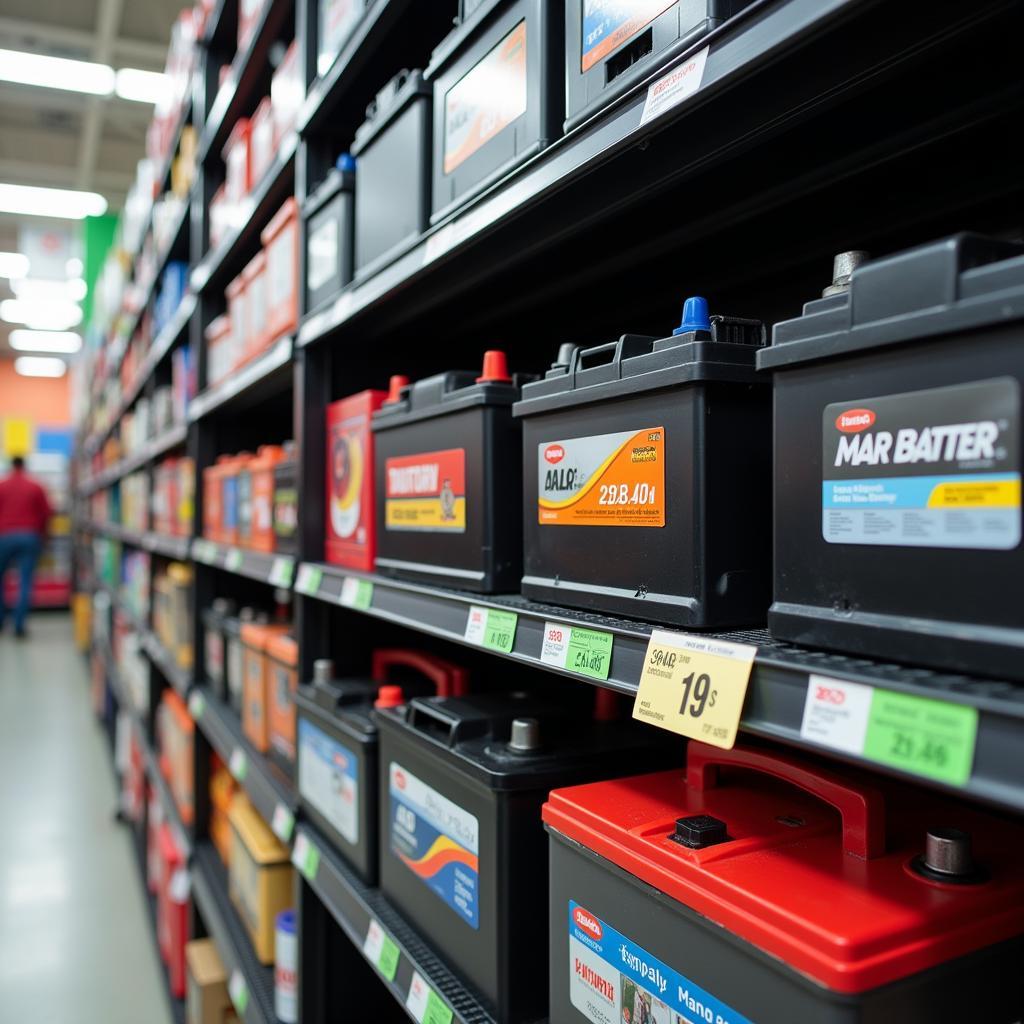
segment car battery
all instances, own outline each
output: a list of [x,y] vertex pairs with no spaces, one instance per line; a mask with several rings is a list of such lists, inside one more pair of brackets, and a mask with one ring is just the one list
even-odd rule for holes
[[[375,550],[374,448],[371,418],[390,393],[378,390],[366,390],[329,404],[326,411],[326,477],[325,558],[330,563],[368,572],[373,570]],[[392,393],[397,399],[408,378],[392,377]]]
[[304,203],[302,213],[306,226],[306,286],[305,309],[307,313],[315,312],[334,300],[352,279],[353,266],[354,194],[356,167],[354,157],[344,152],[337,159],[333,169]]
[[212,686],[219,699],[227,704],[226,647],[225,622],[227,618],[234,615],[235,607],[234,602],[227,598],[215,598],[210,607],[203,610],[202,617],[204,632],[204,670],[206,679]]
[[720,749],[690,742],[686,774],[671,771],[554,791],[543,811],[550,838],[551,1021],[718,1021],[729,1024],[813,1022],[823,1024],[946,1024],[970,1020],[999,1024],[1020,1021],[1024,998],[1020,967],[1024,946],[1024,874],[1019,855],[1024,833],[1021,823],[916,787],[897,784],[764,748]]
[[524,692],[452,698],[415,698],[400,707],[374,709],[379,731],[380,838],[380,890],[456,974],[479,991],[494,1019],[502,1024],[534,1021],[546,1015],[546,992],[542,974],[547,945],[547,852],[540,811],[550,789],[573,781],[594,781],[643,764],[651,768],[682,763],[680,742],[630,722],[591,719],[556,708]]
[[297,475],[297,463],[295,445],[293,441],[286,441],[283,446],[284,459],[274,465],[273,476],[274,481],[272,518],[274,553],[295,555],[297,550],[298,508]]
[[270,665],[268,655],[268,646],[272,639],[287,633],[290,627],[282,624],[249,623],[241,626],[241,640],[243,655],[243,698],[241,716],[242,731],[259,753],[267,753],[269,746],[269,713]]
[[370,0],[318,0],[318,19],[317,74],[322,76],[329,70],[344,45],[355,30],[370,5]]
[[431,122],[431,91],[419,70],[399,72],[381,91],[367,109],[367,118],[357,130],[351,152],[357,159],[357,186],[355,196],[354,263],[356,280],[364,279],[386,264],[393,255],[427,229],[430,204]]
[[476,6],[435,49],[424,78],[433,88],[433,164],[432,218],[434,222],[559,137],[564,114],[562,5],[549,0],[488,0]]
[[796,319],[775,325],[772,346],[759,354],[759,367],[773,371],[775,403],[775,586],[768,627],[780,639],[875,657],[1024,680],[1024,549],[1021,545],[1021,386],[1024,357],[1017,340],[1024,316],[1024,246],[961,234],[856,267],[856,254],[842,254],[836,261],[835,282]]
[[509,373],[504,352],[486,352],[482,373],[452,370],[401,388],[398,398],[386,401],[373,416],[377,535],[376,569],[384,574],[485,593],[514,589],[519,578],[522,558],[522,538],[517,514],[521,493],[520,475],[512,469],[519,460],[520,436],[511,408],[531,376]]
[[389,707],[417,695],[432,693],[444,696],[464,695],[468,677],[465,669],[426,653],[399,649],[375,650],[370,678],[335,678],[332,661],[325,659],[315,661],[313,683],[299,686],[295,696],[298,719],[297,789],[301,808],[367,884],[376,885],[378,870],[378,730],[372,712],[375,703]]
[[626,334],[614,342],[583,350],[565,346],[543,380],[526,385],[513,413],[523,424],[524,596],[537,600],[680,626],[714,628],[762,623],[770,598],[770,391],[754,370],[755,352],[765,343],[765,329],[759,321],[709,315],[703,298],[687,299],[680,327],[667,339]]
[[252,623],[265,624],[269,621],[266,613],[257,611],[250,607],[242,607],[237,617],[229,616],[224,619],[224,630],[226,643],[225,660],[228,699],[231,707],[240,715],[242,711],[245,679],[244,647],[242,641],[241,630],[244,625]]
[[750,0],[585,0],[570,0],[565,4],[566,34],[566,130],[580,123],[624,93],[632,84],[649,75],[749,4]]
[[266,644],[267,680],[267,704],[266,709],[268,748],[273,758],[289,775],[295,760],[295,717],[294,696],[298,682],[298,644],[293,635],[282,634],[269,637]]
[[283,335],[294,332],[298,323],[299,273],[298,223],[298,205],[294,197],[289,197],[261,232],[261,240],[266,256],[266,345],[270,344]]

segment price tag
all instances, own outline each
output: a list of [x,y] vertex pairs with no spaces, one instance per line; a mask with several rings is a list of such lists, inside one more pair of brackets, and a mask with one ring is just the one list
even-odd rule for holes
[[655,630],[648,645],[632,717],[677,733],[729,750],[735,743],[744,700],[757,647],[707,637]]
[[365,956],[374,966],[378,963],[383,947],[385,935],[383,928],[375,919],[370,919],[368,931],[362,947]]
[[545,622],[544,637],[542,642],[541,659],[543,663],[570,670],[596,679],[608,680],[614,635],[555,622]]
[[446,1006],[420,974],[414,971],[405,1005],[412,1017],[420,1024],[450,1024],[453,1018],[453,1011]]
[[269,576],[269,581],[271,585],[278,587],[286,587],[290,586],[293,570],[293,560],[289,557],[285,556],[281,556],[274,559]]
[[353,577],[345,577],[339,597],[339,602],[342,606],[359,610],[367,610],[371,606],[373,594],[373,582]]
[[507,653],[511,652],[513,647],[518,617],[515,612],[479,606],[470,606],[464,637],[468,642],[487,648]]
[[225,566],[229,571],[238,572],[243,564],[243,554],[241,550],[237,548],[233,548],[228,551],[225,560]]
[[190,889],[190,877],[187,868],[178,868],[172,876],[168,888],[168,894],[172,902],[179,905],[186,903],[189,897]]
[[205,540],[197,539],[193,542],[192,549],[192,556],[197,561],[205,563],[209,562],[208,548],[208,544]]
[[189,698],[189,710],[193,719],[198,722],[204,713],[206,704],[204,695],[197,691],[193,691]]
[[231,974],[228,985],[229,996],[235,1009],[240,1017],[244,1016],[249,1000],[249,991],[245,980],[239,969],[235,968]]
[[389,981],[393,981],[396,973],[400,955],[398,946],[390,937],[385,934],[380,955],[377,962],[377,966],[382,975]]
[[271,826],[274,833],[282,842],[287,843],[290,841],[294,827],[294,816],[290,810],[282,803],[278,803],[275,808],[272,818]]
[[978,720],[977,710],[968,706],[910,695],[813,674],[809,678],[800,736],[811,741],[911,773],[956,786],[963,786],[969,781],[973,764]]
[[229,770],[232,776],[240,783],[244,781],[247,773],[247,758],[244,750],[236,747],[232,752],[229,761]]
[[308,838],[305,833],[300,832],[297,837],[292,852],[291,862],[309,882],[313,882],[316,877],[320,861],[320,851]]
[[684,63],[670,71],[650,85],[640,120],[640,126],[645,124],[679,104],[699,90],[709,52],[709,47],[705,47]]
[[308,596],[315,597],[319,589],[322,578],[322,570],[314,565],[303,563],[299,568],[295,586],[295,590]]

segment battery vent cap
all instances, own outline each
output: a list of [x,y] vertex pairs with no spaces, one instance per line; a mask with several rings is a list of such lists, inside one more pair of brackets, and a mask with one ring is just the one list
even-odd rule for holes
[[505,352],[500,350],[487,350],[484,355],[482,374],[476,379],[476,383],[506,383],[511,382],[511,377],[508,371],[507,358]]
[[680,326],[673,330],[673,336],[697,331],[711,331],[711,324],[708,303],[705,298],[698,296],[687,297],[684,303]]
[[675,831],[671,838],[682,845],[694,849],[701,849],[722,843],[728,839],[726,826],[725,822],[710,815],[695,815],[677,819]]
[[402,690],[401,686],[389,684],[390,685],[383,685],[379,688],[377,697],[374,703],[374,707],[379,708],[388,708],[400,706],[405,702],[404,694]]
[[340,154],[337,158],[335,164],[336,169],[342,172],[354,172],[356,169],[356,159],[349,153],[345,152]]
[[404,375],[392,375],[389,380],[389,388],[387,396],[384,400],[384,404],[394,403],[400,401],[402,389],[409,385],[410,381],[408,377]]

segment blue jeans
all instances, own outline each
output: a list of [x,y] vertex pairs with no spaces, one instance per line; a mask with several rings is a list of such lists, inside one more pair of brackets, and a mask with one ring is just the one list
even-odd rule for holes
[[20,592],[14,611],[14,625],[17,632],[24,630],[31,597],[34,570],[42,549],[42,539],[39,534],[29,531],[17,531],[0,534],[0,627],[4,622],[6,611],[3,582],[6,571],[13,564],[20,572]]

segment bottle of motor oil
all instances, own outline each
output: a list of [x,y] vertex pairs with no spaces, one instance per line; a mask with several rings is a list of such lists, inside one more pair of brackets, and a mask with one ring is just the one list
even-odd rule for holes
[[681,326],[667,339],[625,334],[618,341],[583,350],[565,346],[543,380],[525,386],[513,413],[523,424],[524,595],[537,600],[686,627],[715,628],[762,623],[770,597],[770,392],[754,371],[755,354],[766,338],[760,321],[710,315],[704,298],[686,299]]
[[522,542],[518,511],[522,489],[518,469],[520,446],[519,429],[512,416],[512,406],[529,376],[509,373],[504,352],[492,351],[485,353],[483,372],[449,371],[402,388],[373,414],[377,520],[376,571],[389,575],[484,593],[515,589],[521,572]]
[[539,811],[551,787],[572,780],[603,778],[644,765],[680,763],[680,747],[628,722],[582,720],[529,695],[520,693],[453,698],[416,698],[401,707],[376,710],[380,734],[380,838],[380,887],[451,969],[481,993],[498,1024],[534,1021],[546,1015],[546,988],[543,975],[547,946],[546,848]]
[[893,1024],[950,1024],[966,1021],[1007,1024],[1021,1020],[1024,992],[1020,967],[1024,950],[1024,825],[926,790],[843,771],[766,748],[738,747],[728,751],[690,742],[686,775],[671,771],[555,791],[543,811],[550,838],[551,1020],[632,1021],[716,1021],[722,1024]]
[[[335,678],[333,663],[328,658],[315,661],[313,682],[298,687],[294,700],[298,715],[297,784],[300,807],[368,884],[376,884],[378,867],[377,725],[371,713],[375,703],[382,707],[398,705],[414,694],[460,695],[467,689],[467,671],[426,653],[397,649],[374,651],[371,678]],[[402,676],[402,684],[398,686],[396,669],[412,670],[414,677]]]
[[835,281],[822,298],[806,303],[802,317],[775,325],[772,346],[759,353],[758,367],[773,370],[775,402],[775,586],[768,627],[780,639],[950,669],[1024,680],[1024,549],[1021,545],[1021,385],[1024,357],[1019,338],[1024,312],[1024,246],[971,235],[960,235],[858,266],[860,253],[837,257]]

